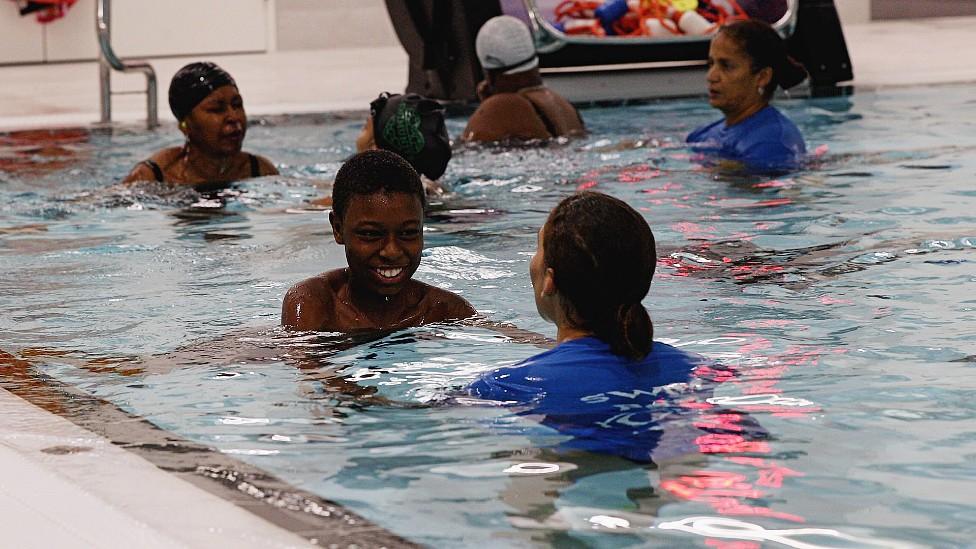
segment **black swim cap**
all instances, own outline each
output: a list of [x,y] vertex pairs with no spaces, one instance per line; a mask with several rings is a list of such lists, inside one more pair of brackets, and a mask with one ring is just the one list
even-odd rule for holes
[[444,109],[438,102],[416,94],[390,94],[384,92],[370,104],[373,123],[374,139],[379,148],[394,152],[406,159],[418,172],[433,180],[442,176],[452,155],[451,147],[444,120]]
[[170,107],[177,120],[181,121],[188,116],[193,109],[211,93],[221,87],[228,85],[236,86],[236,82],[228,73],[212,62],[199,62],[189,64],[180,69],[172,78],[168,93]]

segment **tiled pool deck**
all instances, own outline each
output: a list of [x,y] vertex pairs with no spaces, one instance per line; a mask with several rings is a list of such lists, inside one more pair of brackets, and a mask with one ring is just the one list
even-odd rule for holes
[[[316,496],[296,491],[264,473],[163,432],[107,404],[44,380],[25,363],[0,355],[0,513],[3,518],[4,547],[305,547],[313,540],[324,546],[403,546],[407,542]],[[400,91],[406,80],[406,56],[399,48],[371,48],[210,57],[236,76],[252,115],[362,110],[380,90]],[[864,88],[976,81],[976,57],[961,54],[976,49],[975,17],[859,24],[844,27],[859,89]],[[86,126],[98,119],[97,65],[91,62],[54,65],[0,67],[0,131],[20,128]],[[145,117],[143,97],[134,95],[117,96],[114,107],[116,121],[137,122]],[[152,60],[163,83],[186,59]],[[60,409],[45,411],[27,402],[38,391],[50,391],[59,398],[45,400]],[[115,76],[118,90],[139,88],[141,76]],[[163,98],[160,118],[170,118]],[[186,451],[195,456],[192,467],[185,460]]]

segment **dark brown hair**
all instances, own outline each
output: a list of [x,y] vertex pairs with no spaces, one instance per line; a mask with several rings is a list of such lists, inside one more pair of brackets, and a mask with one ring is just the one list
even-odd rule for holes
[[722,27],[720,32],[737,43],[751,60],[753,73],[768,67],[772,68],[773,73],[771,84],[764,92],[767,99],[772,96],[776,86],[786,89],[790,88],[802,82],[808,76],[805,68],[788,55],[786,43],[775,30],[767,23],[759,20],[752,19],[741,21],[737,21]]
[[650,227],[640,214],[621,200],[597,192],[581,192],[565,199],[550,213],[543,234],[543,257],[545,266],[554,270],[554,282],[570,320],[577,327],[591,331],[596,337],[609,344],[613,353],[632,359],[642,359],[651,351],[653,336],[653,327],[650,317],[641,302],[648,293],[656,265],[655,241]]

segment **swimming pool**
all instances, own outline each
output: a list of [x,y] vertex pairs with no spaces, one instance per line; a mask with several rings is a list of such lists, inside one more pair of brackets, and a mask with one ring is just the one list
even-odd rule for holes
[[[410,330],[337,351],[320,341],[277,332],[281,295],[296,280],[344,264],[322,212],[302,211],[304,200],[323,194],[313,181],[328,180],[351,150],[362,119],[336,116],[255,122],[246,146],[277,161],[284,177],[249,182],[219,198],[110,189],[135,162],[176,139],[176,132],[60,135],[57,139],[7,138],[0,175],[0,349],[44,348],[77,351],[41,361],[43,371],[188,439],[211,446],[348,507],[409,540],[438,547],[489,546],[730,547],[732,542],[813,547],[963,546],[976,535],[976,434],[973,429],[976,254],[976,105],[967,86],[891,90],[839,98],[791,101],[780,105],[796,122],[819,157],[811,170],[785,178],[721,179],[696,169],[680,140],[689,130],[718,116],[698,99],[584,110],[591,137],[540,149],[460,151],[445,177],[455,193],[433,207],[420,279],[458,292],[491,317],[552,336],[555,331],[536,316],[527,271],[537,231],[550,207],[579,187],[618,195],[645,213],[657,237],[660,262],[648,300],[658,338],[722,360],[737,373],[714,396],[730,413],[762,425],[762,441],[728,435],[699,445],[702,451],[656,468],[611,457],[557,452],[561,434],[495,407],[448,405],[419,408],[371,404],[371,392],[402,402],[437,404],[485,369],[516,361],[539,351],[485,330],[446,325]],[[140,367],[80,368],[83,356],[158,356]],[[451,134],[459,135],[464,120],[450,121]]]

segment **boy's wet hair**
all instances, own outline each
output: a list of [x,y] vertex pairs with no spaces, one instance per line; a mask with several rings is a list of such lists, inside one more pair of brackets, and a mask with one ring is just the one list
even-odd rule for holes
[[378,193],[404,193],[416,196],[421,202],[422,207],[426,208],[426,195],[419,175],[409,162],[393,152],[382,150],[370,150],[355,155],[345,162],[336,175],[332,190],[333,210],[336,216],[343,218],[349,202],[354,195],[366,195]]

